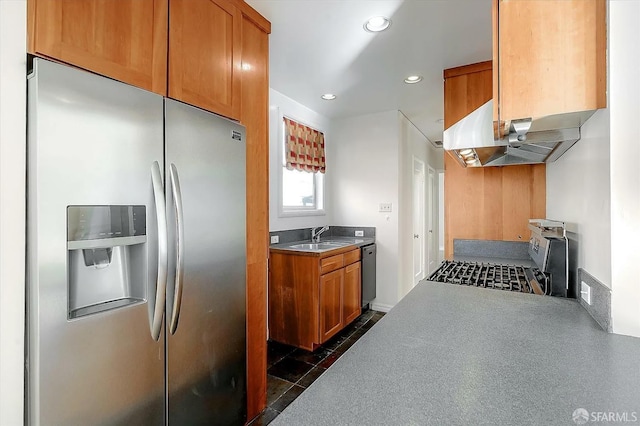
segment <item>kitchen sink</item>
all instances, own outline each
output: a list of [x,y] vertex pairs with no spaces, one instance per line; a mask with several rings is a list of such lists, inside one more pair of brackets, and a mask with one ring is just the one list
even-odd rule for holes
[[326,242],[321,243],[310,243],[294,244],[289,247],[295,249],[308,250],[324,250],[337,248],[342,247],[349,245],[348,243]]

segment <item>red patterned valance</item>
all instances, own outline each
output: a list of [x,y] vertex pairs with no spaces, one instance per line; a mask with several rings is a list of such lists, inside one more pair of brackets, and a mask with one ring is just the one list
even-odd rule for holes
[[285,131],[285,137],[286,165],[287,169],[304,171],[325,173],[325,152],[324,137],[323,133],[285,117],[284,119]]

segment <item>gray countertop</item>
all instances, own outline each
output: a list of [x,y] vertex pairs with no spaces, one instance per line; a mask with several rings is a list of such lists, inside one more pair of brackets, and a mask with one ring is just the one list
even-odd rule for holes
[[[321,238],[319,242],[335,242],[344,243],[348,245],[352,245],[357,247],[361,247],[375,243],[375,238],[361,237],[349,237],[333,236],[328,238]],[[305,241],[287,242],[288,243],[271,244],[269,248],[298,252],[322,252],[331,251],[332,249],[317,250],[299,249],[290,246],[300,244],[311,243],[310,239]]]
[[573,425],[572,415],[577,408],[585,408],[591,417],[601,412],[614,412],[634,421],[625,424],[640,424],[640,339],[605,333],[575,300],[422,281],[283,412],[271,425],[522,425]]
[[[341,241],[348,242],[355,245],[360,247],[368,245],[375,243],[375,238],[363,237],[347,237],[337,236],[333,236],[328,239],[330,241]],[[321,238],[321,241],[325,241],[325,239]]]

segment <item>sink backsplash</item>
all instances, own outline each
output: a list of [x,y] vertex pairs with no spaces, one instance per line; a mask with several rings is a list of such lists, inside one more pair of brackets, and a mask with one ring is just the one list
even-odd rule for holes
[[[326,231],[321,234],[321,240],[325,240],[331,237],[355,237],[355,231],[363,231],[365,238],[375,238],[375,227],[364,227],[342,226],[330,226],[329,230]],[[309,240],[311,239],[311,228],[303,228],[299,229],[276,231],[270,232],[270,237],[275,236],[279,236],[279,244],[286,243]]]

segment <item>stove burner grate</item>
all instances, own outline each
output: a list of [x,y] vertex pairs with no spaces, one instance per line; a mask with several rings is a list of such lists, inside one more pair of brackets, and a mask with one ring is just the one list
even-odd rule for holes
[[530,293],[532,290],[525,275],[525,268],[521,266],[486,263],[458,261],[449,261],[447,260],[435,271],[431,275],[428,280],[432,281],[472,286]]

